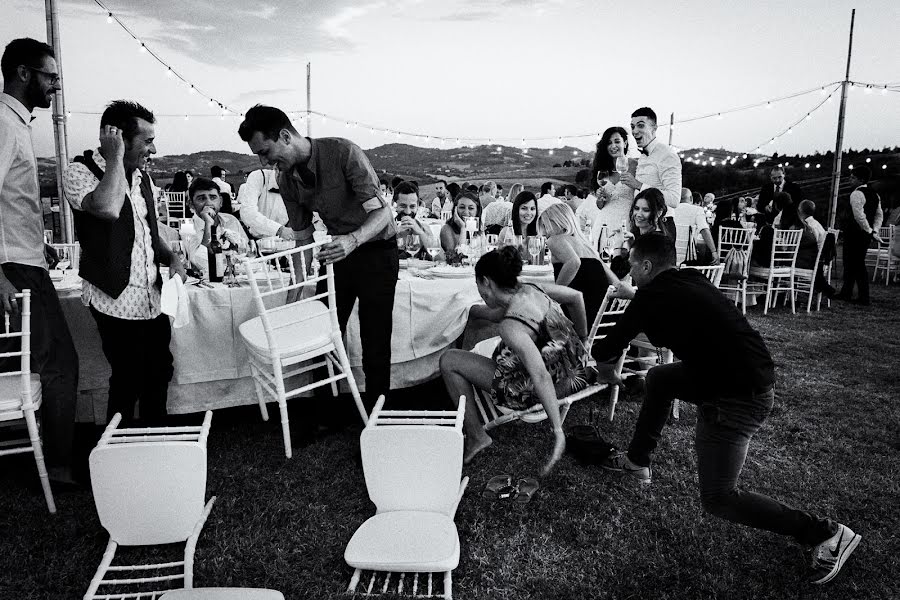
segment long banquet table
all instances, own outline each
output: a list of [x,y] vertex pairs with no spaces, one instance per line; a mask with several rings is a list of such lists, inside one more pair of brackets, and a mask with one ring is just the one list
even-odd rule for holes
[[[257,314],[250,287],[246,282],[240,287],[230,288],[222,284],[213,284],[213,289],[187,285],[190,302],[190,322],[181,328],[173,328],[170,348],[174,357],[174,376],[169,388],[168,410],[171,415],[257,403],[250,376],[246,350],[238,332],[239,325]],[[393,320],[391,384],[393,388],[409,387],[437,377],[439,356],[462,335],[467,323],[469,307],[480,301],[474,278],[424,279],[402,270],[396,289]],[[80,298],[80,279],[69,273],[65,281],[57,284],[62,306],[74,338],[80,361],[79,391],[83,394],[105,396],[108,383],[109,368],[104,356],[94,320]],[[345,342],[354,374],[361,389],[366,385],[361,367],[362,355],[356,307],[347,329]]]

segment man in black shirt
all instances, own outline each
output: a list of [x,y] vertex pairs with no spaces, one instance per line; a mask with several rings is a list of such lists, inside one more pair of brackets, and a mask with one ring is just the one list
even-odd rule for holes
[[602,380],[621,383],[614,371],[615,362],[637,333],[644,332],[653,345],[669,348],[681,362],[657,366],[649,370],[646,380],[646,394],[628,451],[610,456],[603,468],[625,472],[647,484],[651,481],[650,457],[660,437],[675,397],[699,406],[695,442],[701,499],[704,510],[720,518],[793,537],[814,548],[812,583],[825,583],[834,577],[862,538],[846,526],[791,507],[763,495],[737,489],[737,482],[752,438],[770,412],[774,398],[774,363],[763,340],[737,308],[701,273],[693,269],[676,270],[674,243],[664,235],[650,234],[636,240],[629,258],[633,281],[639,290],[618,282],[616,296],[633,299],[607,337],[595,343],[592,350]]

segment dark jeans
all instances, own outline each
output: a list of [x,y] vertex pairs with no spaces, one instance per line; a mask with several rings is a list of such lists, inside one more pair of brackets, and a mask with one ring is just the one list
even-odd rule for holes
[[[354,304],[359,300],[360,335],[362,347],[362,366],[366,382],[366,403],[369,408],[373,407],[379,395],[389,393],[390,385],[392,319],[395,291],[399,270],[399,260],[396,238],[390,240],[369,242],[360,246],[346,258],[334,264],[334,272],[337,314],[342,333],[346,333],[346,329]],[[324,282],[320,282],[318,293],[324,292]]]
[[[5,276],[18,290],[31,289],[31,371],[40,374],[42,393],[42,406],[40,410],[43,429],[42,440],[47,464],[51,466],[70,466],[75,422],[79,363],[74,344],[55,289],[47,271],[43,268],[6,262],[2,267]],[[0,359],[0,371],[16,371],[20,369],[20,357]],[[0,340],[0,353],[20,350],[19,339],[10,340]],[[12,329],[21,331],[21,321],[16,314],[11,320]]]
[[854,284],[858,287],[858,298],[863,301],[869,301],[869,283],[868,274],[865,264],[866,255],[872,238],[859,231],[852,231],[847,233],[844,240],[843,255],[843,283],[840,295],[849,297],[852,295]]
[[164,425],[166,420],[167,386],[173,375],[173,357],[169,349],[171,334],[169,316],[161,315],[154,319],[140,320],[122,319],[103,314],[91,307],[91,312],[97,324],[104,354],[111,367],[107,413],[108,422],[117,412],[122,414],[122,423],[126,425],[134,424],[134,405],[140,400],[140,416],[144,425],[155,426]]
[[815,545],[831,537],[837,530],[837,524],[808,512],[795,509],[764,495],[738,489],[737,484],[751,440],[771,410],[774,399],[774,387],[745,393],[702,400],[683,363],[674,363],[654,367],[648,372],[645,397],[627,456],[635,464],[649,466],[651,453],[655,449],[670,412],[672,400],[676,398],[699,405],[695,440],[701,500],[704,510],[726,520],[792,537],[804,544]]

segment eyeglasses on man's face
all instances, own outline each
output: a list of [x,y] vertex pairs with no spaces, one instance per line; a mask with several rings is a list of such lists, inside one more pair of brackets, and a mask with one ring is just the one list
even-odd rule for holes
[[60,83],[60,74],[48,71],[38,68],[26,65],[22,65],[30,70],[47,76],[52,86]]

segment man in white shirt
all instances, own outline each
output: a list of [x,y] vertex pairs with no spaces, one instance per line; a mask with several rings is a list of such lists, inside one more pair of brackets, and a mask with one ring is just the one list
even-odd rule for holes
[[641,152],[635,175],[627,172],[619,176],[621,181],[638,192],[648,188],[657,188],[663,193],[668,211],[666,226],[669,234],[674,240],[675,234],[675,225],[671,213],[679,204],[682,187],[682,164],[677,154],[656,138],[657,126],[657,115],[650,107],[642,107],[632,113],[631,124],[632,133]]
[[215,182],[219,189],[220,193],[224,194],[225,193],[229,194],[229,196],[233,196],[232,187],[228,182],[224,180],[224,176],[228,174],[228,171],[217,165],[210,168],[211,170],[212,181]]
[[572,209],[573,213],[577,213],[577,212],[584,200],[578,197],[578,187],[572,184],[566,184],[564,187],[564,202]]
[[107,107],[100,119],[100,150],[91,166],[73,162],[66,167],[63,181],[66,198],[72,208],[81,249],[79,276],[83,278],[82,302],[89,307],[97,325],[104,353],[111,367],[107,418],[111,419],[117,412],[122,414],[123,423],[133,423],[135,405],[139,400],[141,417],[149,426],[165,423],[168,384],[173,374],[173,357],[169,349],[171,334],[169,318],[161,312],[161,285],[160,264],[168,264],[170,276],[186,277],[183,263],[159,237],[152,181],[144,169],[149,156],[156,153],[153,113],[139,104],[118,99]]
[[[850,184],[856,187],[850,196],[852,217],[844,228],[844,238],[843,257],[844,273],[842,289],[836,298],[865,306],[869,306],[869,278],[865,262],[867,252],[871,241],[881,243],[879,232],[883,216],[879,195],[868,186],[871,176],[871,170],[863,164],[850,172]],[[854,284],[858,289],[858,298],[851,300]]]
[[[72,444],[74,432],[78,376],[78,356],[55,289],[48,273],[48,254],[43,235],[44,226],[37,167],[32,141],[32,113],[35,108],[49,108],[61,84],[53,49],[46,44],[29,38],[12,40],[5,48],[2,59],[3,92],[0,96],[0,318],[9,312],[12,331],[21,331],[20,304],[14,296],[24,289],[30,289],[31,335],[31,371],[40,375],[40,386],[43,404],[40,413],[43,429],[42,442],[51,481],[72,483]],[[21,367],[21,357],[0,357],[0,372],[18,371]],[[0,339],[0,354],[19,351],[19,339]],[[19,380],[3,377],[13,388]]]
[[287,240],[295,240],[293,232],[287,225],[288,215],[278,186],[276,170],[272,169],[259,169],[250,173],[238,193],[237,202],[241,206],[240,219],[247,227],[254,238],[260,238],[277,236]]
[[482,206],[482,210],[486,209],[488,206],[496,200],[496,184],[492,181],[487,181],[481,186],[480,201]]
[[551,205],[562,202],[557,198],[555,197],[556,189],[555,184],[549,181],[545,181],[541,187],[541,195],[537,200],[538,216]]
[[196,178],[188,191],[194,215],[192,219],[195,233],[186,242],[186,252],[191,263],[203,272],[205,278],[210,278],[209,263],[207,250],[212,240],[212,228],[216,228],[216,237],[220,242],[224,250],[233,250],[240,253],[245,252],[249,245],[249,241],[241,223],[232,215],[221,213],[222,201],[216,182],[205,178]]
[[452,210],[452,201],[446,188],[447,182],[443,180],[438,180],[435,185],[435,197],[431,203],[431,213],[435,218],[439,218],[444,210]]
[[819,248],[821,249],[827,235],[827,230],[814,218],[815,210],[815,204],[809,200],[803,200],[798,207],[798,214],[805,225],[815,237]]
[[[693,196],[689,188],[682,188],[681,202],[672,213],[677,233],[686,232],[690,228],[695,238],[701,238],[706,247],[711,252],[713,264],[717,264],[719,260],[715,243],[712,237],[704,208],[693,204]],[[681,240],[676,238],[676,250]]]

